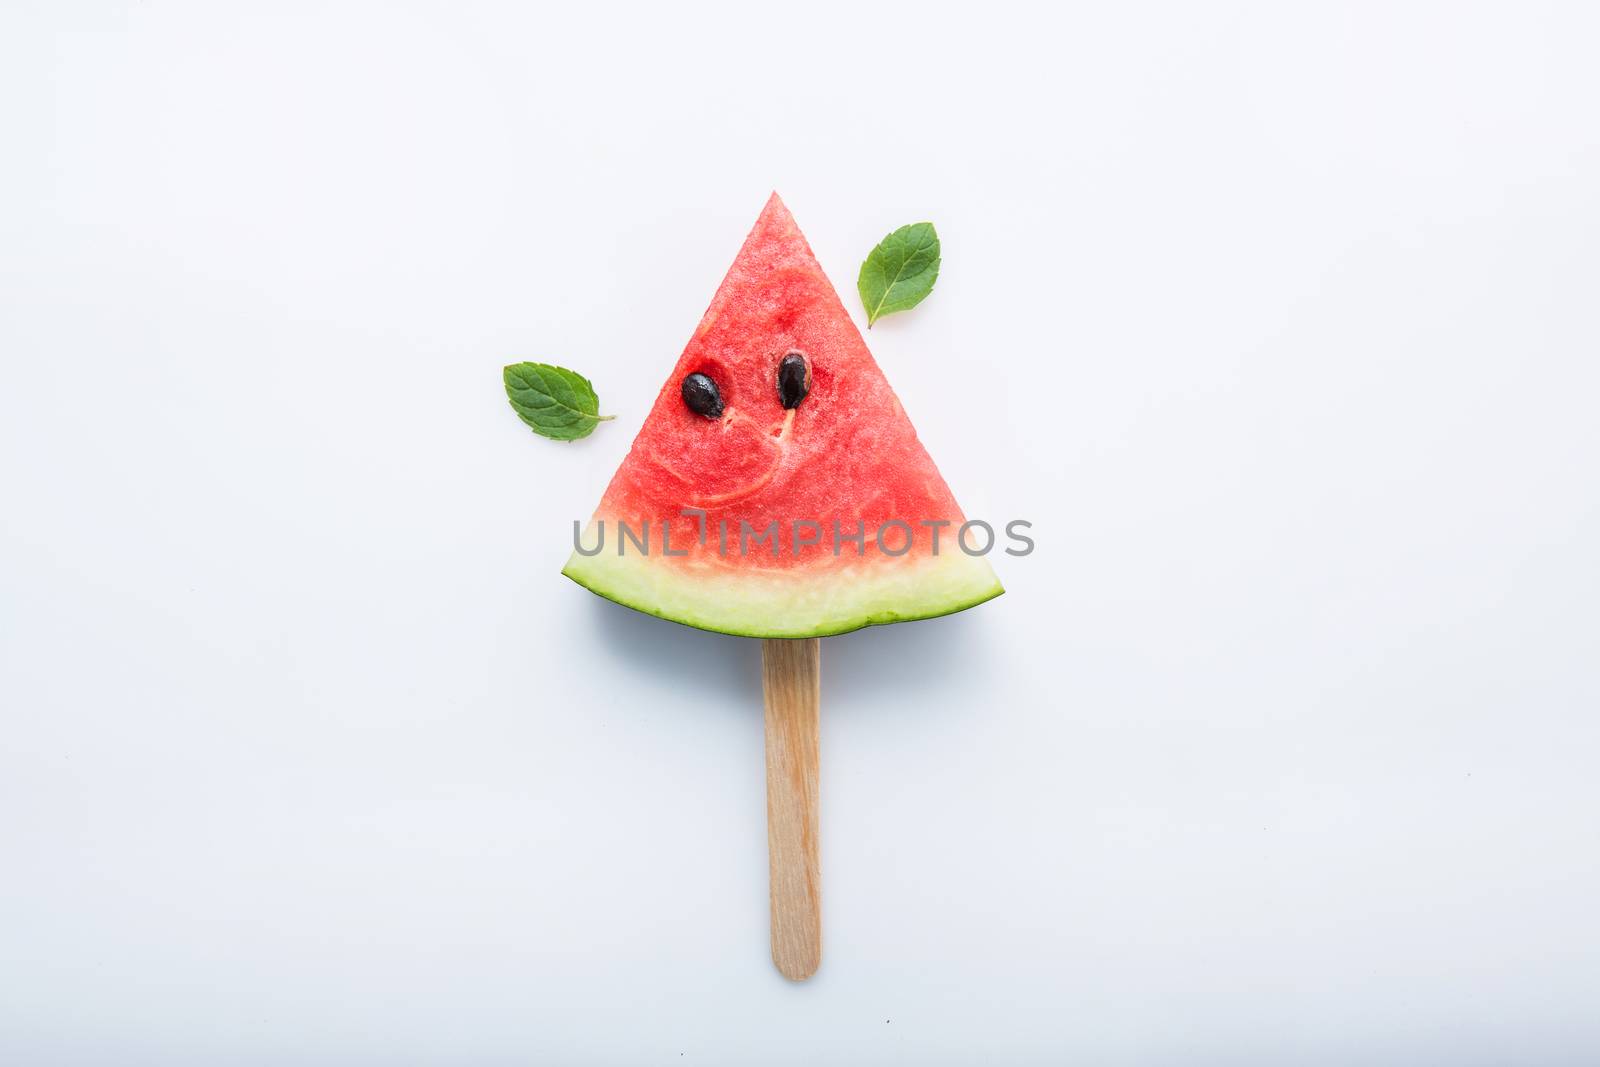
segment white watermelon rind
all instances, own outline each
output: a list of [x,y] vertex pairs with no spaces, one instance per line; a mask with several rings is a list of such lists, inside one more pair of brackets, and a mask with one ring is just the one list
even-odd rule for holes
[[812,571],[800,567],[786,571],[737,570],[713,564],[697,567],[682,560],[665,561],[636,554],[619,556],[606,552],[590,557],[574,552],[561,573],[595,594],[643,613],[704,630],[750,638],[806,638],[838,635],[871,626],[939,617],[972,608],[1005,592],[987,559],[955,551],[933,556],[891,558],[880,556]]

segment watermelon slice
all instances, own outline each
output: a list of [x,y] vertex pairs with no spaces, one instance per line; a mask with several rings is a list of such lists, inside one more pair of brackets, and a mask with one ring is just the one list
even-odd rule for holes
[[[773,193],[684,351],[578,544],[593,555],[575,550],[562,573],[597,594],[649,614],[708,630],[760,638],[800,638],[838,634],[870,625],[941,616],[973,606],[1004,592],[986,558],[965,553],[956,541],[964,516],[788,210]],[[795,350],[810,364],[810,392],[792,409],[784,408],[778,390],[778,364]],[[681,391],[684,378],[698,372],[713,379],[724,406],[715,418],[690,410]],[[648,524],[648,551],[639,551],[637,534]],[[969,547],[981,546],[983,534],[972,535]],[[636,536],[620,537],[619,522]]]

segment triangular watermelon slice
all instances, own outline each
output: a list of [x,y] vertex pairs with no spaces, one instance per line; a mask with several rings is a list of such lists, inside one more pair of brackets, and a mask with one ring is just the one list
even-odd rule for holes
[[[986,559],[963,551],[956,541],[964,516],[785,205],[773,193],[669,378],[562,573],[599,595],[643,612],[703,629],[760,638],[801,638],[843,633],[863,626],[947,615],[990,599],[1003,591]],[[809,393],[791,410],[780,402],[777,371],[783,358],[801,352],[810,370]],[[682,391],[683,380],[694,373],[706,374],[718,387],[724,409],[715,418],[689,409]],[[648,552],[636,544],[648,524]],[[983,535],[974,533],[970,547],[982,547]]]

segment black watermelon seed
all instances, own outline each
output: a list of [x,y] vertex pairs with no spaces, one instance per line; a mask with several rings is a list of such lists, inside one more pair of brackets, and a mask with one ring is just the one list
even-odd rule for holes
[[778,370],[777,383],[780,402],[785,409],[795,409],[809,393],[811,386],[811,373],[809,364],[804,354],[797,350],[792,350],[782,358]]
[[683,380],[681,388],[682,397],[686,405],[692,412],[710,418],[719,418],[724,410],[724,405],[717,386],[711,378],[702,373],[692,373]]

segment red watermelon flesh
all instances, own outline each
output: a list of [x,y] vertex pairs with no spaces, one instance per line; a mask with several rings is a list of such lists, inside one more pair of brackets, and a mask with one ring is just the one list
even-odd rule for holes
[[[1003,592],[986,559],[965,554],[955,540],[963,514],[786,207],[774,193],[747,238],[596,510],[581,545],[592,550],[605,523],[603,549],[595,556],[574,552],[563,573],[595,592],[642,611],[702,628],[757,637],[821,636],[873,624],[950,614]],[[796,408],[784,409],[777,388],[778,364],[792,350],[805,354],[811,370],[810,392]],[[712,378],[725,407],[719,419],[694,413],[681,398],[682,379],[696,371]],[[651,538],[647,555],[618,536],[618,522],[637,532],[648,522]],[[749,544],[775,522],[779,533],[772,543]],[[865,546],[841,539],[835,553],[835,522],[842,536],[864,533]],[[670,526],[671,556],[663,553],[662,524]],[[746,523],[748,549],[741,555],[739,534]],[[683,509],[706,512],[704,545],[701,520]]]

